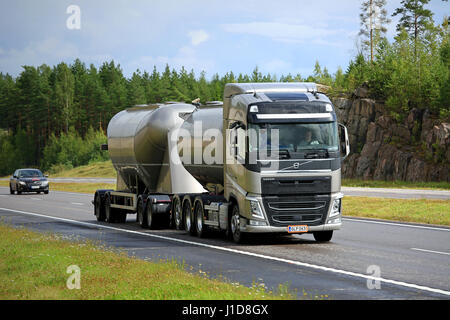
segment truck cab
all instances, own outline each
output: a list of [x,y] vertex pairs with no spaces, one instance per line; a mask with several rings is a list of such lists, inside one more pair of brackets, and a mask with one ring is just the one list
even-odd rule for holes
[[325,94],[318,92],[316,84],[310,83],[244,83],[242,84],[227,84],[224,93],[223,116],[223,128],[226,141],[223,152],[226,158],[224,166],[224,195],[231,207],[229,216],[231,232],[235,241],[240,242],[246,233],[313,233],[317,241],[330,241],[334,230],[341,228],[341,200],[343,196],[341,192],[341,162],[349,153],[348,137],[346,128],[338,123],[333,105]]

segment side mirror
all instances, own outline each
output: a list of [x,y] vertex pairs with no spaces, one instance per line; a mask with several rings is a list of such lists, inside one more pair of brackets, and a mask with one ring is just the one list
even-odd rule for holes
[[46,178],[48,178],[50,176],[47,174],[43,176]]
[[17,176],[15,175],[13,175],[13,178],[17,178]]
[[347,128],[343,125],[342,124],[338,124],[339,126],[339,134],[340,144],[341,156],[342,160],[346,158],[349,154],[350,152],[350,148],[348,134]]

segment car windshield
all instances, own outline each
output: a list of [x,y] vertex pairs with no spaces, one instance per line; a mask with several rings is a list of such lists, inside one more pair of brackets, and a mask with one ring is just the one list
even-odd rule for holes
[[41,171],[37,170],[20,170],[19,173],[19,177],[43,177],[43,175]]
[[[321,152],[327,153],[339,150],[337,130],[337,126],[336,122],[330,122],[326,123],[274,123],[250,124],[249,130],[253,128],[254,138],[249,140],[249,151],[251,152],[268,150],[268,152],[279,151],[280,155],[289,155],[289,158],[293,158],[293,154],[297,157],[302,158],[308,153]],[[253,136],[250,132],[248,136]]]

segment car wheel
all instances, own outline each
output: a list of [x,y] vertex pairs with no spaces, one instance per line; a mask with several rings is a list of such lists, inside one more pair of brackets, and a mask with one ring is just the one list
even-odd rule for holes
[[12,187],[10,183],[10,194],[14,194],[14,189],[13,191]]

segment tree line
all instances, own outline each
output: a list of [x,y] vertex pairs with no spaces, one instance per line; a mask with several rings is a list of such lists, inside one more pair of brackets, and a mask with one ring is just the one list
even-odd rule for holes
[[[386,0],[367,0],[362,2],[360,41],[357,54],[349,63],[345,71],[339,67],[333,75],[317,61],[312,75],[305,77],[299,74],[289,74],[278,77],[273,74],[262,74],[256,66],[251,74],[235,74],[231,71],[222,76],[215,74],[208,80],[204,71],[197,76],[193,70],[176,70],[167,65],[161,73],[154,67],[151,72],[136,70],[129,78],[125,77],[119,64],[114,61],[105,62],[98,68],[92,64],[88,66],[77,58],[71,65],[62,62],[55,66],[23,66],[23,71],[15,78],[7,74],[0,73],[0,152],[0,175],[10,174],[18,166],[40,166],[46,171],[57,165],[76,166],[107,157],[105,152],[95,151],[94,147],[106,140],[105,133],[109,121],[114,114],[130,106],[168,101],[190,102],[198,97],[202,102],[221,100],[225,84],[233,82],[283,82],[304,81],[320,83],[330,87],[329,94],[349,94],[363,84],[367,85],[370,97],[383,101],[396,118],[401,118],[411,108],[428,109],[437,116],[448,119],[450,112],[450,50],[448,18],[438,25],[433,21],[431,12],[424,8],[429,0],[402,0],[402,6],[392,14],[401,16],[394,41],[389,42],[386,37],[387,12],[384,8]],[[86,144],[87,148],[75,148],[79,144]]]

